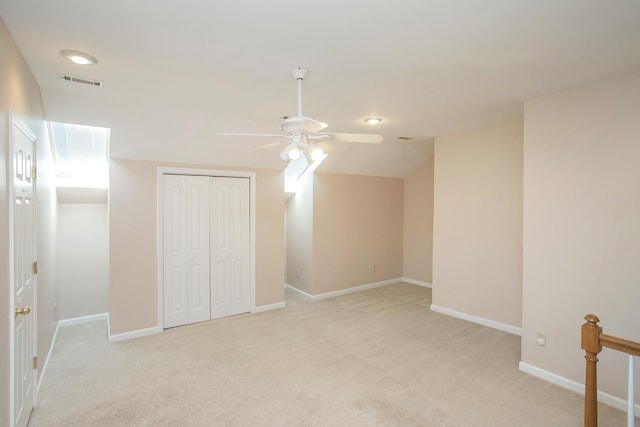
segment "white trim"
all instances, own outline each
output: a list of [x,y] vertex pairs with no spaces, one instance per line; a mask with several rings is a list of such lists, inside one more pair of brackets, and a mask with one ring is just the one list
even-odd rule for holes
[[320,294],[313,296],[313,300],[317,300],[321,299],[330,298],[337,296],[379,287],[398,283],[402,281],[400,277],[395,279],[392,279],[353,287]]
[[[163,196],[163,172],[159,166],[157,171],[156,184],[156,198],[157,202],[156,211],[156,266],[157,288],[157,325],[160,330],[164,330],[164,306],[163,283],[163,277],[164,273],[163,268]],[[109,331],[108,336],[111,336]]]
[[61,320],[58,323],[58,327],[74,325],[86,323],[99,320],[108,319],[108,313],[102,313],[98,314],[90,315],[85,316],[67,319]]
[[635,415],[636,411],[634,405],[635,401],[634,394],[634,355],[630,354],[628,356],[628,381],[627,404],[627,417],[628,421],[627,423],[629,427],[633,427]]
[[458,318],[509,333],[520,336],[522,335],[522,328],[487,319],[473,315],[453,310],[433,304],[431,304],[430,309],[432,311]]
[[162,232],[163,194],[162,187],[163,181],[162,179],[165,174],[219,177],[236,177],[249,178],[250,182],[250,204],[249,208],[250,216],[250,283],[250,310],[253,314],[256,310],[256,207],[256,172],[246,171],[186,168],[159,166],[157,170],[156,195],[157,202],[156,213],[156,233],[157,263],[156,267],[157,273],[157,327],[160,331],[164,330],[163,260]]
[[54,348],[56,343],[59,330],[62,327],[86,323],[99,320],[107,320],[107,333],[109,337],[109,317],[108,313],[102,313],[98,314],[60,320],[58,321],[54,333],[47,355],[39,375],[37,386],[37,391],[39,391],[49,363]]
[[110,327],[110,318],[108,315],[107,320],[107,337],[111,336]]
[[61,320],[57,322],[56,328],[45,360],[39,375],[37,386],[37,390],[39,391],[49,363],[54,347],[56,343],[58,334],[60,327],[80,324],[99,320],[106,319],[107,321],[107,328],[109,323],[108,320],[108,313],[103,313],[99,314],[91,315],[68,319]]
[[[7,189],[8,197],[9,243],[9,301],[9,313],[14,313],[15,309],[15,282],[14,277],[15,273],[14,262],[14,208],[13,204],[14,196],[14,152],[13,127],[14,119],[12,111],[8,111],[8,155],[6,160],[8,175]],[[14,426],[15,422],[15,317],[12,315],[8,315],[9,319],[9,413],[8,426]]]
[[280,303],[276,303],[265,305],[257,306],[252,312],[252,313],[256,313],[268,311],[287,307],[285,302],[278,302]]
[[432,288],[432,284],[428,282],[422,281],[417,280],[408,278],[403,276],[402,281],[411,284],[428,288]]
[[132,331],[114,335],[108,335],[108,339],[109,343],[113,343],[147,336],[152,335],[159,333],[163,331],[159,326],[155,326],[149,328],[137,330]]
[[[38,197],[38,181],[37,177],[38,163],[38,151],[39,141],[26,124],[19,122],[19,126],[22,132],[26,132],[31,139],[33,144],[32,149],[33,162],[32,167],[36,167],[36,173],[32,180],[32,186],[33,192],[32,200],[32,205],[33,222],[32,226],[33,232],[33,261],[38,262],[38,208],[39,204]],[[33,273],[33,322],[33,356],[38,357],[39,353],[38,344],[38,309],[39,305],[38,301],[39,277],[37,273]],[[38,404],[38,386],[41,373],[39,369],[35,369],[33,373],[34,377],[32,383],[34,390],[33,403],[32,412]],[[43,123],[46,129],[46,122]]]
[[60,322],[58,322],[56,326],[52,340],[45,360],[39,375],[37,386],[37,391],[39,393],[43,378],[44,378],[55,344],[57,340],[57,337],[60,326]]
[[320,294],[314,295],[309,294],[299,289],[287,284],[285,286],[304,295],[307,298],[313,300],[317,300],[329,298],[351,293],[379,287],[402,282],[402,278],[397,278],[383,281],[366,284],[344,289],[329,292]]
[[[523,372],[544,380],[584,396],[584,385],[575,381],[569,379],[521,361],[519,363],[519,370]],[[626,413],[627,407],[627,401],[623,399],[598,390],[597,394],[599,402],[606,404],[622,411]],[[637,414],[640,410],[640,404],[634,404],[635,411]]]
[[310,299],[311,300],[314,298],[313,295],[311,295],[300,289],[288,284],[284,284],[285,288],[293,291],[298,293],[306,299]]

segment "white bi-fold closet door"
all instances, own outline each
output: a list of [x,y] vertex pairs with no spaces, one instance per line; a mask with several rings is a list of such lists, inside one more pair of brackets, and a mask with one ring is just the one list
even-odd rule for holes
[[249,178],[176,175],[163,175],[163,263],[164,328],[173,327],[251,311],[250,278],[250,239]]

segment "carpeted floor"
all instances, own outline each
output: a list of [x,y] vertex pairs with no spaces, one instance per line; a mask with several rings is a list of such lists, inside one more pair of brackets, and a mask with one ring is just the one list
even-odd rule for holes
[[[29,426],[431,426],[582,426],[582,396],[573,393],[518,371],[520,337],[429,311],[432,290],[408,284],[396,284],[319,301],[307,301],[288,290],[286,308],[263,313],[236,316],[168,330],[158,335],[108,345],[105,321],[61,328]],[[600,404],[600,426],[625,426],[625,413]]]

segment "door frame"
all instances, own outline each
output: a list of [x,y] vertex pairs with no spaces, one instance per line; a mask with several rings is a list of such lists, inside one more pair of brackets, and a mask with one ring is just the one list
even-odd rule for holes
[[[14,145],[14,125],[33,143],[33,167],[37,167],[37,138],[25,122],[18,118],[9,109],[8,114],[8,154],[7,161],[8,179],[9,239],[9,348],[9,425],[13,426],[15,422],[15,369],[16,365],[15,354],[15,316],[10,315],[15,311],[15,286],[14,219],[14,174],[15,170],[14,159],[15,152]],[[33,297],[31,315],[33,316],[32,323],[32,357],[38,355],[37,342],[37,295],[38,291],[37,284],[37,274],[33,274]],[[37,237],[36,230],[37,218],[36,214],[37,192],[36,178],[34,176],[33,185],[32,209],[33,213],[33,253],[34,261],[37,260]],[[33,395],[33,409],[37,402],[38,370],[34,370],[32,379]]]
[[163,258],[163,193],[163,182],[164,175],[187,175],[216,177],[249,178],[250,226],[250,297],[251,301],[250,306],[251,313],[255,313],[256,301],[255,271],[256,255],[256,235],[255,231],[256,195],[256,172],[210,169],[170,167],[160,166],[157,170],[156,190],[157,194],[157,221],[156,225],[157,233],[157,319],[157,324],[160,331],[164,331]]

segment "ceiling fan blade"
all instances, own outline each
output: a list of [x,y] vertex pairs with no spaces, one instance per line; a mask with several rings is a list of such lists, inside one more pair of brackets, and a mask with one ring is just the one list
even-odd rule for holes
[[324,154],[328,154],[334,151],[335,151],[335,147],[334,147],[327,143],[323,141],[319,141],[321,142],[317,142],[316,145],[319,148],[321,148]]
[[381,143],[383,140],[383,136],[378,134],[367,134],[345,133],[323,133],[329,136],[328,140],[332,141],[341,142],[371,143]]
[[253,152],[261,150],[275,146],[281,145],[283,143],[281,142],[272,142],[274,143],[270,143],[260,146],[250,149],[249,152]]
[[247,136],[268,137],[283,137],[283,135],[281,134],[263,134],[243,133],[226,133],[218,132],[217,135],[234,136]]

